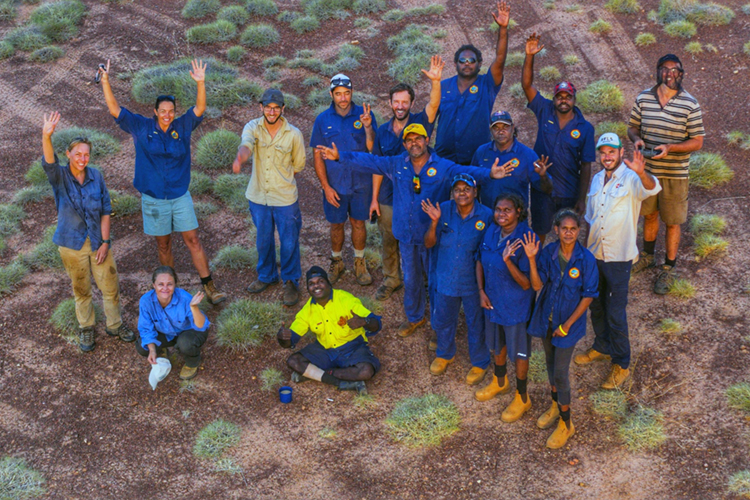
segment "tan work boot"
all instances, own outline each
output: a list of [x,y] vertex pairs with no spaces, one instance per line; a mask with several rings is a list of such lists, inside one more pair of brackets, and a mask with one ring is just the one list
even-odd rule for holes
[[432,351],[436,351],[437,349],[437,336],[436,332],[433,331],[430,337],[428,344],[428,349]]
[[355,276],[357,283],[362,286],[366,286],[371,284],[373,280],[367,268],[366,262],[364,257],[355,258],[354,264]]
[[546,429],[550,427],[555,424],[560,415],[559,407],[556,401],[552,401],[550,408],[538,418],[537,422],[537,426],[541,429]]
[[218,290],[214,284],[213,280],[203,285],[203,289],[208,300],[212,305],[218,304],[226,300],[226,295]]
[[292,280],[288,280],[284,285],[283,290],[283,304],[286,306],[293,306],[297,304],[300,300],[300,296],[298,288]]
[[328,278],[331,285],[334,285],[338,281],[345,271],[345,267],[342,257],[331,257],[331,262],[328,271]]
[[546,443],[546,446],[551,449],[558,449],[563,447],[571,436],[573,436],[576,431],[571,419],[570,424],[570,428],[568,428],[562,418],[558,418],[558,425],[556,429],[549,437]]
[[484,402],[489,400],[500,394],[505,394],[510,391],[510,387],[507,375],[503,378],[503,385],[499,385],[499,380],[497,376],[493,375],[493,380],[489,385],[475,392],[475,398],[477,401]]
[[402,323],[399,327],[397,333],[401,337],[407,337],[413,334],[416,330],[416,329],[425,324],[426,320],[426,316],[423,319],[415,323],[412,323],[407,320]]
[[483,369],[476,367],[472,367],[468,373],[466,377],[466,383],[469,385],[476,385],[482,382],[486,374],[487,368]]
[[198,371],[198,367],[188,367],[186,364],[181,370],[179,376],[180,380],[190,380],[196,376]]
[[592,348],[584,353],[575,356],[574,361],[577,365],[583,365],[588,364],[595,361],[607,360],[611,359],[611,356],[601,353]]
[[527,393],[527,400],[525,404],[517,390],[516,394],[511,404],[501,413],[501,419],[503,422],[510,423],[517,421],[531,408],[531,400],[529,395]]
[[455,358],[447,359],[436,357],[430,366],[430,372],[434,375],[442,375],[446,370],[449,364],[454,362]]
[[621,368],[618,364],[613,364],[612,369],[609,375],[601,387],[604,389],[611,390],[618,388],[629,378],[630,374],[630,370]]

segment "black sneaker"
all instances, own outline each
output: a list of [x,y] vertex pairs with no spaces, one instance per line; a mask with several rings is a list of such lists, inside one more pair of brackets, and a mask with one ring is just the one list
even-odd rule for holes
[[121,341],[128,342],[132,342],[135,340],[135,336],[134,332],[123,323],[116,330],[112,330],[106,329],[106,333],[110,336],[119,337]]
[[84,352],[90,352],[94,350],[95,346],[95,339],[94,341],[95,333],[93,327],[86,327],[79,330],[79,348]]
[[356,390],[358,394],[362,395],[367,394],[367,389],[364,381],[347,381],[341,380],[338,386],[338,390]]

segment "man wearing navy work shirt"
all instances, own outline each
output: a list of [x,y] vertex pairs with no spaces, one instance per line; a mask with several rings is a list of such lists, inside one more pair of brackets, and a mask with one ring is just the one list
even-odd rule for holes
[[407,153],[397,156],[384,157],[352,152],[339,152],[334,141],[333,147],[318,146],[318,152],[329,162],[338,162],[341,167],[388,177],[393,183],[393,232],[400,245],[405,287],[404,305],[406,320],[399,328],[398,335],[404,337],[411,335],[415,330],[426,322],[425,311],[426,302],[423,273],[429,275],[429,260],[423,237],[430,224],[430,218],[422,210],[422,201],[428,199],[438,203],[449,200],[451,181],[459,173],[467,173],[479,181],[486,181],[489,177],[499,178],[501,169],[497,163],[490,169],[459,165],[430,153],[427,147],[428,138],[424,126],[412,123],[403,130],[403,142]]
[[369,173],[356,172],[350,168],[342,168],[340,164],[324,160],[316,148],[320,146],[330,147],[335,142],[345,151],[367,152],[372,151],[374,144],[376,123],[369,105],[357,106],[352,103],[352,81],[347,75],[337,74],[331,79],[330,90],[332,101],[331,106],[316,117],[311,136],[310,145],[314,150],[314,167],[323,189],[323,202],[326,219],[330,224],[332,255],[328,274],[331,284],[335,284],[346,269],[341,255],[345,236],[344,225],[348,217],[352,227],[352,243],[355,254],[355,280],[361,285],[368,285],[372,283],[372,279],[367,269],[364,257],[366,238],[365,221],[370,218],[369,210],[372,194],[372,177]]
[[494,140],[479,147],[472,160],[472,165],[488,168],[497,160],[503,167],[505,176],[500,179],[494,179],[482,184],[480,194],[480,203],[494,211],[494,201],[501,193],[511,193],[520,196],[524,202],[524,206],[528,208],[529,187],[547,195],[551,194],[553,186],[547,172],[549,165],[545,156],[540,159],[534,151],[517,140],[517,132],[510,113],[506,111],[499,111],[491,114],[491,133]]
[[553,190],[551,196],[532,190],[530,203],[532,218],[532,227],[543,244],[547,233],[552,229],[552,219],[555,213],[563,208],[574,208],[579,215],[584,213],[586,196],[591,174],[591,163],[597,159],[594,144],[594,129],[575,105],[576,99],[576,87],[570,82],[560,82],[555,86],[553,100],[546,99],[533,86],[533,57],[545,47],[539,43],[540,37],[534,33],[527,39],[525,50],[526,54],[522,73],[522,86],[528,101],[528,108],[534,112],[538,122],[538,131],[534,149],[537,154],[548,156],[551,163],[549,173],[553,182]]
[[[418,123],[424,126],[429,138],[432,132],[440,101],[440,81],[444,64],[440,56],[432,56],[430,71],[421,70],[431,81],[430,101],[421,113],[411,113],[415,95],[413,88],[407,84],[399,83],[389,90],[389,103],[393,112],[393,118],[379,127],[376,135],[373,153],[379,156],[395,156],[405,152],[402,139],[402,130],[412,123]],[[398,242],[392,234],[393,196],[393,186],[391,180],[381,175],[373,175],[373,190],[370,214],[374,212],[378,214],[378,227],[382,237],[381,254],[384,282],[378,289],[375,296],[376,300],[386,300],[397,290],[402,287],[400,268],[400,258]]]
[[497,13],[491,13],[499,28],[495,59],[489,68],[488,73],[480,75],[482,52],[471,44],[462,46],[455,52],[454,59],[457,75],[441,82],[441,99],[435,147],[435,152],[441,157],[460,164],[469,165],[474,154],[479,146],[491,140],[489,131],[490,117],[495,100],[503,81],[503,73],[507,53],[508,37],[507,29],[510,16],[509,6],[504,1],[497,4]]

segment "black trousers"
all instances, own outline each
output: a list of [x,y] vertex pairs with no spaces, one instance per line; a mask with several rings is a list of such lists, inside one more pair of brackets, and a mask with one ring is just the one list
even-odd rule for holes
[[[186,366],[191,367],[198,367],[201,362],[201,355],[200,351],[201,347],[206,341],[208,334],[208,330],[202,332],[192,329],[183,331],[169,342],[163,333],[158,333],[157,339],[162,345],[156,346],[157,354],[160,354],[164,348],[175,346],[182,356],[184,357]],[[135,346],[138,353],[143,356],[148,356],[150,350],[142,347],[140,336],[138,336],[135,342]]]

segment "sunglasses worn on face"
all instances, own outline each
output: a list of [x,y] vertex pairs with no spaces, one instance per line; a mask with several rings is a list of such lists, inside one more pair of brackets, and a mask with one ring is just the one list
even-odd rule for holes
[[470,58],[463,57],[459,57],[458,62],[462,64],[473,64],[477,62],[477,59],[472,57]]
[[420,194],[421,192],[421,185],[420,178],[417,176],[413,176],[413,185],[414,193],[416,194]]

